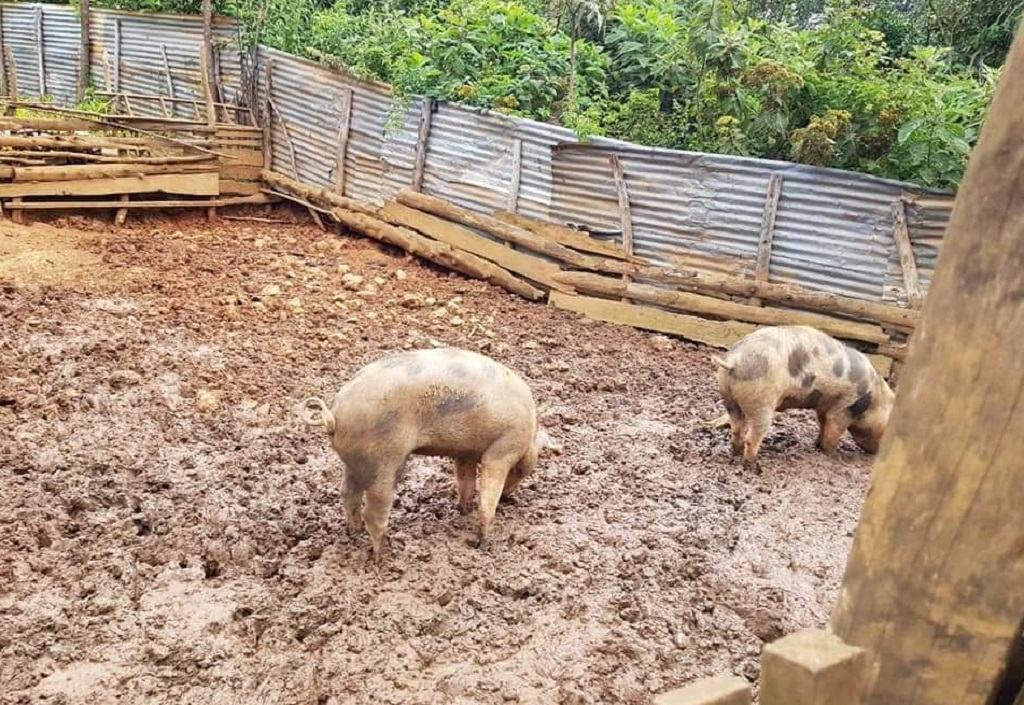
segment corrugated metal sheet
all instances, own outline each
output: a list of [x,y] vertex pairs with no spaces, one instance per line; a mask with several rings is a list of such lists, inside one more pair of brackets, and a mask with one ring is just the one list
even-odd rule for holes
[[[907,221],[923,286],[928,286],[952,203],[950,195],[865,175],[781,162],[650,148],[602,138],[582,146],[568,129],[449,104],[439,104],[433,116],[424,175],[424,191],[484,213],[509,207],[515,145],[521,142],[521,175],[517,206],[523,214],[613,232],[621,228],[618,200],[609,160],[614,153],[622,162],[629,187],[636,252],[655,261],[744,276],[752,274],[768,182],[773,173],[782,176],[783,186],[776,216],[770,279],[865,299],[903,300],[902,274],[892,232],[891,205],[902,197],[907,201]],[[346,195],[379,204],[412,182],[422,101],[417,98],[398,108],[387,87],[354,79],[310,61],[261,47],[258,54],[258,95],[265,95],[264,62],[273,59],[272,99],[277,111],[272,132],[273,169],[309,184],[334,186],[343,93],[352,90],[352,115],[346,163]],[[166,50],[176,97],[202,98],[198,56],[203,32],[200,18],[93,11],[93,80],[103,86],[107,74],[113,88],[136,94],[167,95],[167,82],[162,53]],[[4,4],[3,40],[15,52],[21,93],[37,92],[36,13],[43,12],[47,83],[61,101],[72,95],[77,63],[78,17],[67,7]],[[219,19],[214,36],[220,49],[220,75],[227,103],[233,101],[242,89],[236,26]],[[161,114],[159,102],[132,105],[139,112]],[[118,40],[121,59],[118,72],[113,71]],[[189,115],[190,106],[178,105],[177,115]],[[393,109],[402,113],[388,126]]]
[[[169,96],[163,53],[165,48],[176,98],[202,99],[199,71],[199,54],[202,41],[202,19],[197,17],[159,14],[144,14],[105,10],[91,10],[91,80],[99,90],[112,89],[130,93]],[[42,15],[46,93],[63,103],[73,103],[78,74],[80,42],[80,19],[77,11],[70,7],[46,4],[2,3],[0,7],[4,42],[14,53],[20,95],[38,97],[41,87],[38,68],[38,17]],[[225,102],[236,102],[241,86],[241,69],[236,22],[225,18],[214,18],[214,45],[218,53],[219,81]],[[162,115],[164,110],[159,102],[136,101],[131,109],[139,114]],[[192,116],[192,106],[179,104],[174,112],[178,117]]]
[[[110,91],[144,95],[170,97],[164,59],[166,53],[174,97],[202,101],[203,97],[200,73],[200,54],[202,43],[202,18],[176,15],[146,15],[119,11],[97,10],[92,12],[91,24],[92,44],[91,68],[94,85]],[[214,26],[214,46],[219,55],[220,72],[218,79],[228,103],[239,93],[241,72],[236,23],[224,18],[216,18]],[[144,115],[163,115],[163,107],[159,102],[138,100],[132,103],[132,111]],[[193,117],[196,113],[192,103],[175,104],[174,115],[180,117]]]

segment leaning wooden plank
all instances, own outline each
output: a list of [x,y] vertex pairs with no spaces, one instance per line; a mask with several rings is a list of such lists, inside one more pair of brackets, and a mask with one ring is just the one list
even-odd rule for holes
[[[470,253],[456,250],[449,245],[430,239],[411,229],[393,225],[383,221],[374,214],[354,211],[333,205],[334,201],[350,202],[362,208],[366,206],[325,189],[313,189],[293,180],[265,171],[264,178],[278,186],[283,195],[307,207],[311,204],[326,205],[325,211],[346,227],[378,240],[391,244],[413,254],[441,265],[499,286],[530,300],[542,299],[545,293],[491,262]],[[287,187],[294,184],[294,191]]]
[[224,207],[238,205],[262,205],[277,202],[281,199],[263,194],[224,198],[213,200],[159,200],[131,201],[124,203],[119,200],[97,201],[76,201],[68,200],[23,202],[16,207],[21,210],[64,210],[97,209],[118,209],[125,207],[132,209],[189,208]]
[[215,196],[219,194],[218,173],[212,172],[182,175],[178,174],[125,177],[102,179],[83,179],[72,181],[27,183],[8,183],[0,184],[0,197],[51,196],[91,196],[114,195],[133,193],[166,193],[170,194]]
[[12,179],[16,182],[43,182],[70,181],[82,179],[99,179],[160,174],[176,174],[218,172],[217,165],[211,161],[206,163],[186,164],[175,163],[171,164],[100,164],[22,167],[16,169]]
[[529,231],[563,245],[582,251],[600,255],[614,259],[619,259],[640,264],[646,263],[642,258],[628,255],[619,248],[609,243],[603,242],[591,237],[587,233],[553,223],[532,218],[505,210],[500,210],[493,213],[496,219]]
[[497,265],[469,253],[460,252],[444,243],[433,241],[410,229],[391,225],[369,215],[333,208],[330,214],[347,227],[377,239],[399,247],[411,253],[463,273],[499,286],[530,300],[538,300],[544,297],[544,292],[519,279]]
[[909,235],[906,216],[905,203],[900,199],[892,204],[893,222],[893,234],[901,263],[902,273],[909,306],[915,309],[920,308],[923,298],[915,257]]
[[572,288],[554,281],[552,277],[561,271],[557,264],[504,246],[500,243],[481,236],[465,227],[409,207],[390,201],[379,211],[381,219],[417,230],[429,237],[491,261],[511,271],[548,287],[570,292]]
[[585,256],[559,244],[538,236],[530,231],[520,228],[438,198],[404,188],[395,199],[404,205],[439,216],[458,223],[482,230],[503,240],[509,241],[528,249],[583,268],[593,268],[597,267],[596,258]]
[[675,313],[645,306],[552,291],[549,296],[550,303],[555,307],[582,314],[594,319],[677,335],[692,341],[720,348],[727,348],[758,328],[754,325],[733,321],[713,321],[695,316]]
[[685,290],[707,293],[715,293],[746,297],[753,297],[803,308],[839,314],[879,322],[907,332],[913,331],[920,317],[920,312],[881,303],[851,298],[823,292],[815,292],[796,285],[764,282],[677,268],[673,269],[650,267],[640,272],[637,278],[647,278]]
[[675,291],[647,285],[632,283],[595,274],[580,272],[562,272],[554,276],[555,280],[585,293],[621,297],[668,307],[702,315],[707,315],[770,326],[785,325],[803,325],[812,326],[836,337],[878,344],[889,342],[889,337],[876,325],[840,319],[822,314],[778,308],[767,308],[713,298],[692,293]]
[[288,192],[303,199],[317,203],[326,203],[350,211],[363,213],[367,215],[376,216],[378,208],[335,193],[328,189],[308,186],[294,179],[286,177],[269,170],[262,170],[261,177],[264,182],[274,187]]

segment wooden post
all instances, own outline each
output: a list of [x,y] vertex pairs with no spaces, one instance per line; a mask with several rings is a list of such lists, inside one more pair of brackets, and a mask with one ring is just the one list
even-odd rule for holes
[[171,99],[171,113],[176,115],[176,111],[174,105],[175,92],[172,74],[170,69],[166,46],[161,43],[161,52],[163,65],[164,69],[167,92],[167,96]]
[[265,90],[261,108],[261,118],[263,122],[263,130],[264,170],[268,171],[272,171],[272,149],[273,145],[272,136],[272,127],[273,117],[271,105],[273,59],[268,56],[265,60]]
[[117,93],[121,93],[121,23],[120,18],[114,18],[114,48],[112,77],[113,85],[111,90]]
[[338,149],[337,153],[334,178],[335,182],[334,189],[337,194],[344,196],[346,184],[346,166],[347,152],[350,130],[354,89],[345,86],[342,90],[341,103],[341,113],[339,118],[338,139]]
[[200,60],[201,68],[200,75],[202,92],[206,108],[206,119],[208,127],[215,127],[217,120],[216,109],[213,98],[211,84],[209,80],[209,73],[210,57],[208,47],[204,44],[200,48]]
[[[121,207],[116,211],[114,221],[115,225],[120,226],[125,224],[128,214],[128,207]],[[126,204],[129,202],[130,198],[128,194],[122,194],[119,198],[119,202]]]
[[[18,86],[16,61],[10,46],[6,45],[4,49],[5,56],[8,69],[8,93],[11,103],[17,103],[20,97]],[[11,115],[16,111],[12,104],[8,108]]]
[[425,164],[434,104],[434,99],[428,97],[423,99],[418,135],[412,184],[413,191],[421,191],[425,168]]
[[521,186],[522,156],[522,140],[517,138],[512,141],[512,153],[511,180],[507,208],[512,213],[517,213],[519,196]]
[[[622,233],[622,249],[628,255],[633,255],[633,232],[630,200],[623,167],[618,156],[613,154],[609,157],[616,188],[620,213]],[[627,274],[622,274],[622,280],[627,283],[631,282],[631,277]],[[632,302],[626,297],[622,297],[622,301],[628,303]]]
[[760,705],[859,705],[870,678],[868,653],[863,649],[847,645],[830,632],[814,629],[805,629],[766,645],[762,653],[762,666],[759,699]]
[[916,262],[911,243],[907,226],[905,202],[901,198],[892,204],[893,224],[893,233],[900,259],[905,289],[908,299],[908,307],[913,308],[920,308],[923,299]]
[[[782,185],[782,177],[777,174],[771,174],[769,181],[762,218],[755,271],[755,280],[768,282],[769,278],[771,254],[774,234],[774,228],[778,203],[781,195]],[[749,301],[755,305],[761,305],[761,300],[756,298]]]
[[[8,73],[8,67],[6,55],[6,44],[3,31],[3,22],[4,18],[2,5],[0,7],[0,91],[5,96],[9,96],[8,90],[9,86]],[[7,109],[5,109],[4,114],[8,114]]]
[[78,74],[76,88],[76,102],[82,103],[85,99],[91,76],[91,41],[89,0],[80,0],[80,40]]
[[41,100],[47,93],[45,63],[44,21],[42,5],[37,5],[36,10],[35,23],[35,27],[37,42],[37,64],[39,88],[39,96]]
[[1024,521],[1020,521],[1024,498],[1024,362],[1020,343],[1024,329],[1024,203],[1018,181],[1024,148],[1024,39],[1018,31],[960,187],[922,314],[920,333],[912,339],[895,406],[875,466],[832,621],[833,630],[847,643],[871,650],[878,674],[866,700],[867,705],[983,705],[997,691],[1011,645],[1019,638],[1024,607]]
[[666,692],[654,697],[652,701],[653,705],[750,705],[752,701],[752,692],[749,684],[745,679],[735,676],[723,676],[703,679],[685,687]]
[[19,207],[23,200],[21,197],[15,197],[11,199],[8,208],[11,212],[13,222],[17,224],[23,224],[25,221],[25,215],[23,210]]

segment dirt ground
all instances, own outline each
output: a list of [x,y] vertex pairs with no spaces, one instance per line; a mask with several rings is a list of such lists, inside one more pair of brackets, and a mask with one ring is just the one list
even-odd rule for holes
[[[762,644],[801,627],[824,625],[833,605],[868,479],[871,462],[846,438],[835,462],[816,454],[811,413],[780,414],[763,447],[761,474],[746,473],[728,459],[728,432],[703,425],[721,412],[707,349],[527,303],[485,284],[450,275],[365,239],[321,233],[297,212],[281,209],[266,217],[289,222],[220,221],[211,225],[196,216],[134,216],[125,229],[74,216],[26,227],[0,223],[0,703],[110,703],[647,703],[653,694],[704,676],[733,672],[756,682]],[[301,424],[296,406],[307,395],[329,397],[358,367],[389,351],[443,344],[481,350],[520,371],[534,388],[545,426],[566,446],[564,456],[546,458],[509,504],[500,505],[490,553],[468,546],[474,519],[457,513],[452,466],[440,459],[413,459],[392,515],[390,563],[378,572],[367,566],[368,539],[346,539],[338,478],[342,470],[325,437]]]

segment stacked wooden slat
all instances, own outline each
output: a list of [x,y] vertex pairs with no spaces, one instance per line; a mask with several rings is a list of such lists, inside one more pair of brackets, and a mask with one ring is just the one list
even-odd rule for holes
[[266,170],[262,178],[276,192],[323,210],[347,227],[469,275],[484,279],[534,301],[547,297],[550,305],[606,321],[672,334],[716,347],[727,347],[760,326],[800,324],[814,326],[867,352],[875,364],[887,375],[893,360],[905,359],[907,336],[916,328],[920,311],[814,291],[794,285],[660,266],[575,229],[505,211],[486,215],[413,190],[405,190],[379,208],[337,195],[331,190],[313,188]]
[[180,120],[130,116],[12,117],[0,117],[0,202],[17,220],[25,210],[118,209],[117,222],[123,222],[129,208],[213,207],[243,203],[265,203],[272,200],[260,192],[259,173],[263,162],[261,129],[254,127],[197,123]]

